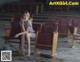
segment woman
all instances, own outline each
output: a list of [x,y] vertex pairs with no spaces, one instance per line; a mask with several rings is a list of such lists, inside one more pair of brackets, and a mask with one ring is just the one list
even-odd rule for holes
[[28,52],[27,50],[28,54],[27,56],[30,56],[30,41],[31,43],[30,38],[35,38],[35,31],[33,30],[32,23],[33,18],[31,16],[29,12],[25,12],[23,15],[23,17],[21,19],[20,23],[22,30],[22,32],[17,34],[15,37],[17,37],[21,35],[22,35],[21,40],[22,44],[21,42],[22,45],[20,46],[23,48],[21,48],[24,55],[25,55],[25,49],[26,51],[25,46],[25,42],[27,42],[27,46]]

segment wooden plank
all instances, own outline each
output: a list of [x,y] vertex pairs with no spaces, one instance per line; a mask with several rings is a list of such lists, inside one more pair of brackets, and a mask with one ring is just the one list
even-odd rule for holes
[[57,44],[58,36],[58,32],[54,32],[53,35],[53,39],[52,50],[52,54],[50,55],[55,56],[56,54]]
[[[74,27],[74,35],[78,34],[77,33],[78,27]],[[73,48],[77,47],[76,46],[76,41],[77,40],[73,39]]]

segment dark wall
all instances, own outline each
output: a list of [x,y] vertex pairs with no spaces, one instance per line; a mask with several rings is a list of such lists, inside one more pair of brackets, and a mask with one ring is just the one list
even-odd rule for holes
[[21,0],[0,0],[0,6],[6,3],[12,2],[16,2]]
[[40,2],[44,4],[46,7],[47,0],[35,0],[35,2]]
[[31,3],[36,1],[34,0],[19,0],[22,2],[31,2]]

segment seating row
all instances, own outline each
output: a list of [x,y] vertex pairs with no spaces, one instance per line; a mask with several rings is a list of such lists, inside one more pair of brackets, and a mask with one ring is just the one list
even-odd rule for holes
[[[61,17],[52,18],[48,19],[48,21],[42,24],[37,23],[33,23],[33,29],[37,32],[36,35],[36,43],[35,41],[36,45],[35,43],[36,51],[36,52],[41,49],[46,50],[51,50],[52,54],[50,55],[55,56],[56,55],[56,51],[57,45],[58,41],[57,43],[58,37],[58,35],[68,35],[68,37],[71,33],[71,35],[78,34],[76,33],[80,31],[77,29],[80,25],[79,26],[80,21],[79,23],[80,18],[78,17],[70,17],[72,18],[63,16]],[[19,21],[12,20],[11,23],[12,27],[5,30],[6,35],[5,33],[6,37],[5,37],[7,44],[9,42],[10,44],[11,41],[8,40],[13,39],[14,39],[14,35],[15,35],[20,32],[20,28],[21,29],[19,25]],[[77,46],[76,45],[76,41],[73,41],[73,47]],[[21,46],[20,47],[21,43],[22,42],[19,42],[19,49]],[[20,36],[18,39],[20,40]],[[17,42],[12,42],[14,43],[15,43]]]

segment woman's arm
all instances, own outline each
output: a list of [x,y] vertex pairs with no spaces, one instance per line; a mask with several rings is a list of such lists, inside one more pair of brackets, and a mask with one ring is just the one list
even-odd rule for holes
[[24,22],[21,22],[21,27],[22,31],[25,31]]
[[24,19],[21,19],[20,24],[21,25],[21,29],[23,32],[17,34],[13,37],[17,37],[16,38],[21,35],[27,33],[27,31],[25,31],[24,22],[22,20]]
[[23,32],[22,32],[15,35],[16,38],[20,36],[20,35],[27,34],[27,31]]

